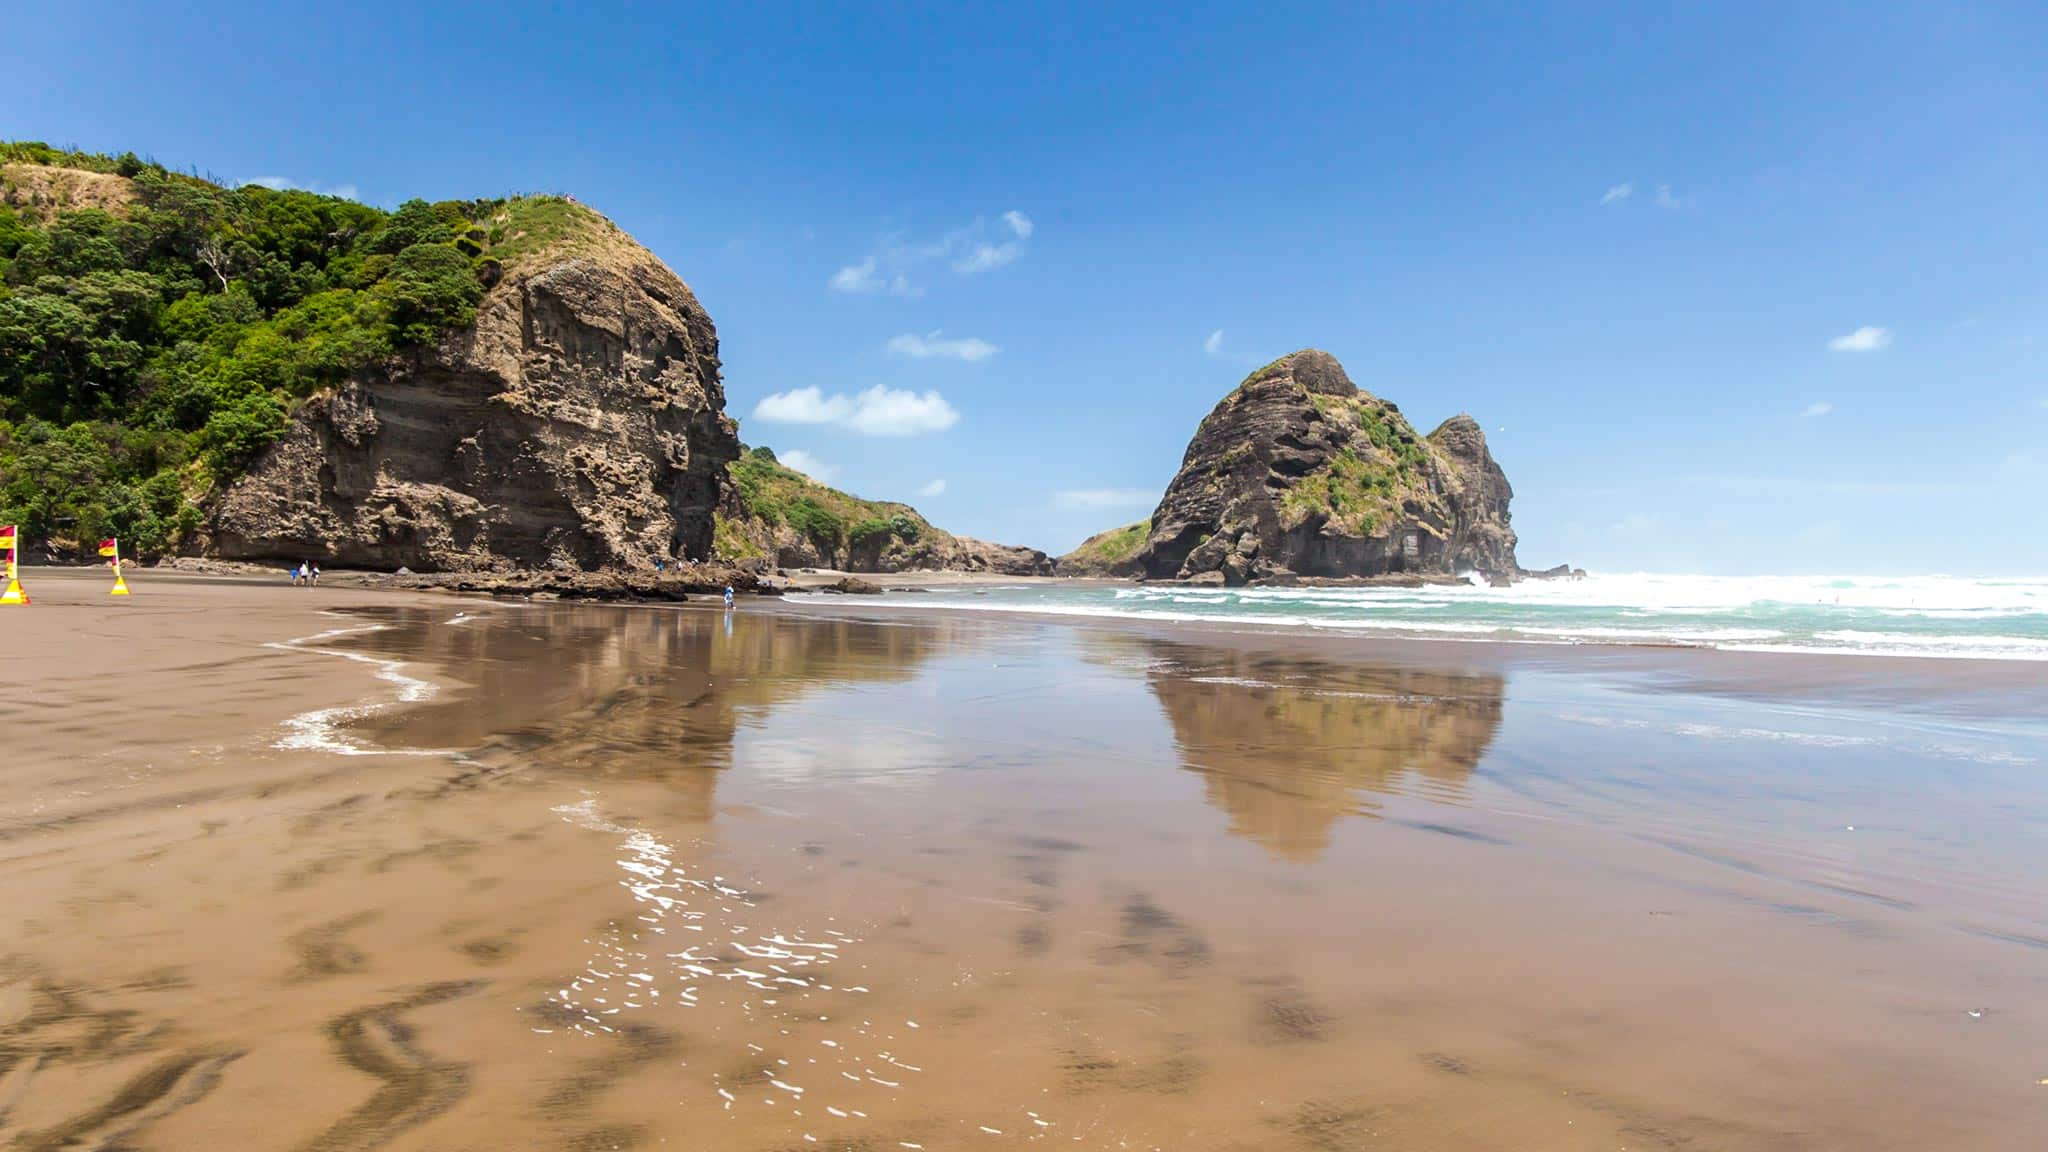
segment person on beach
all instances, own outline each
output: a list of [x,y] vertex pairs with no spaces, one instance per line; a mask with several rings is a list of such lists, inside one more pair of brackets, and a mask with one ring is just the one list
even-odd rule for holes
[[724,587],[723,596],[724,607],[728,610],[734,609],[735,604],[735,596],[734,589],[729,585]]
[[291,581],[294,587],[301,586],[305,578],[305,564],[302,562],[290,570]]
[[317,564],[311,564],[309,570],[309,586],[317,586],[320,576],[320,570]]

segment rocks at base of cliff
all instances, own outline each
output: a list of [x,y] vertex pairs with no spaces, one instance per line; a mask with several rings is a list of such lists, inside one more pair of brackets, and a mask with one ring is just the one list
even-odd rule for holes
[[1333,356],[1304,349],[1253,372],[1203,420],[1150,523],[1146,538],[1124,567],[1140,577],[1238,585],[1287,577],[1342,578],[1403,574],[1452,575],[1468,571],[1510,580],[1519,573],[1508,509],[1513,490],[1486,448],[1483,430],[1468,415],[1451,418],[1427,437],[1418,436],[1395,405],[1358,389]]
[[966,537],[952,537],[954,548],[938,558],[942,561],[931,570],[985,573],[1010,576],[1052,576],[1055,572],[1055,561],[1047,553],[1034,548],[996,544]]
[[499,596],[575,600],[655,602],[682,601],[696,596],[717,597],[729,586],[739,593],[780,596],[783,589],[754,571],[721,564],[681,564],[660,572],[594,572],[561,570],[508,573],[486,572],[393,575],[341,573],[329,574],[325,582],[343,585],[354,583],[401,589],[434,589]]
[[885,591],[882,587],[871,582],[850,575],[817,589],[822,592],[831,593],[865,595],[880,595]]
[[739,454],[736,430],[725,416],[715,327],[686,285],[659,260],[620,237],[569,259],[537,259],[508,273],[483,299],[474,328],[393,361],[299,407],[282,439],[220,497],[202,545],[206,554],[230,559],[304,559],[334,566],[427,571],[649,568],[657,561],[708,558],[725,466]]

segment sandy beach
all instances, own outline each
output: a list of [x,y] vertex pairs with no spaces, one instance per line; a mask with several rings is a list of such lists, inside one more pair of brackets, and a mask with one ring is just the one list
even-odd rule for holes
[[137,573],[128,602],[109,601],[102,572],[29,572],[32,607],[0,610],[7,743],[0,835],[0,1144],[24,1149],[989,1148],[1034,1141],[1101,1149],[2028,1149],[2048,1127],[2048,741],[2033,666],[1323,638],[864,608],[856,597],[711,608],[546,604]]

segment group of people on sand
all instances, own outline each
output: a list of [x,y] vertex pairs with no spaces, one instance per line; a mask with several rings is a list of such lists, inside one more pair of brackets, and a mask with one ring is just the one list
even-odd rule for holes
[[290,571],[292,585],[309,587],[317,586],[321,573],[317,564],[302,561]]

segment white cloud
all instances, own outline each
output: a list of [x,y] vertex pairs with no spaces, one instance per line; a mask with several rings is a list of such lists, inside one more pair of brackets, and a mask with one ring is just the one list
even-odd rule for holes
[[854,401],[854,409],[846,424],[852,430],[864,435],[889,437],[912,436],[943,430],[958,422],[959,414],[937,391],[927,391],[921,394],[878,385],[859,394]]
[[1804,410],[1803,415],[1810,418],[1826,416],[1833,411],[1833,406],[1830,402],[1818,401],[1811,404]]
[[824,394],[818,387],[807,387],[771,395],[758,402],[752,418],[771,423],[836,424],[863,435],[882,437],[913,436],[943,430],[958,422],[959,414],[936,390],[919,393],[878,385],[857,394]]
[[944,339],[942,331],[935,330],[927,334],[903,334],[890,339],[885,347],[889,355],[919,360],[934,359],[949,359],[976,362],[993,357],[999,350],[995,345],[981,339],[970,337],[954,339]]
[[1660,184],[1655,188],[1654,203],[1660,208],[1671,210],[1689,206],[1691,202],[1691,198],[1676,195],[1669,184]]
[[947,491],[947,481],[942,478],[937,478],[917,488],[917,496],[928,498],[940,496]]
[[295,189],[322,195],[351,200],[358,200],[358,189],[354,184],[323,185],[312,182],[303,182],[281,176],[264,176],[241,182],[261,186],[276,191]]
[[827,464],[802,449],[791,449],[777,453],[777,461],[784,466],[807,476],[822,483],[829,482],[830,477],[836,472],[836,468]]
[[1630,182],[1626,182],[1609,187],[1602,196],[1600,202],[1603,206],[1627,201],[1632,195],[1634,191],[1634,184]]
[[1223,346],[1224,334],[1223,330],[1219,329],[1212,332],[1203,342],[1203,348],[1206,355],[1212,358],[1220,358],[1223,354]]
[[1094,509],[1152,507],[1157,504],[1158,494],[1148,490],[1136,489],[1090,489],[1086,490],[1067,490],[1056,493],[1055,502],[1060,508],[1083,509]]
[[994,223],[982,218],[928,240],[916,240],[899,233],[881,237],[861,262],[843,267],[830,278],[829,287],[838,292],[913,296],[922,294],[922,289],[911,277],[941,261],[963,277],[1011,264],[1024,254],[1027,242],[1035,231],[1035,223],[1021,211],[1011,210],[1001,214]]
[[753,413],[753,418],[772,423],[825,424],[843,420],[851,413],[852,401],[839,393],[827,398],[818,387],[813,386],[770,395],[758,403]]
[[1828,346],[1832,350],[1842,352],[1871,352],[1884,349],[1892,343],[1892,334],[1888,329],[1878,326],[1863,326],[1849,333],[1830,340]]

